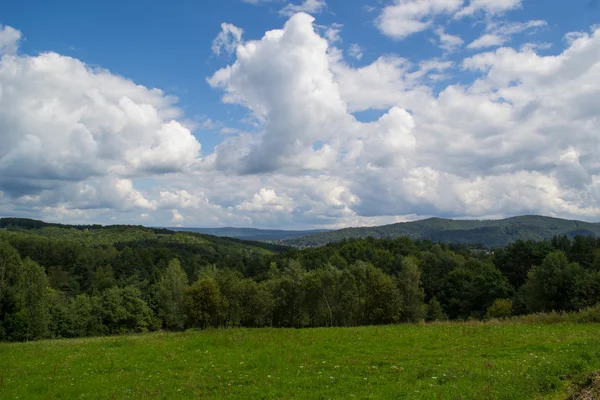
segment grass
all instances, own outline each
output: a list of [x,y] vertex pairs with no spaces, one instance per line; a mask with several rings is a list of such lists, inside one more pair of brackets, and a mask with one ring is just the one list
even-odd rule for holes
[[302,399],[348,398],[371,399],[565,399],[571,383],[600,368],[600,345],[599,324],[470,324],[448,323],[440,324],[347,328],[303,329],[237,329],[145,334],[132,336],[0,344],[0,399],[175,399],[179,398]]

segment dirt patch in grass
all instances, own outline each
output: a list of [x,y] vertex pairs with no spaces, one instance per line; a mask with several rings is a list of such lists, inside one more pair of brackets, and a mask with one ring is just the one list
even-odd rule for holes
[[566,400],[600,400],[600,371],[596,371],[590,374],[581,382],[577,384],[573,392]]

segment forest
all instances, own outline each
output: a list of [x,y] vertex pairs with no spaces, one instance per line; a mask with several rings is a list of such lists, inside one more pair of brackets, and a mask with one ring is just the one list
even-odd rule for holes
[[132,226],[84,226],[50,225],[31,220],[5,219],[0,222],[0,341],[23,341],[47,338],[70,338],[162,330],[178,331],[191,328],[228,327],[316,327],[376,325],[427,321],[501,318],[552,311],[565,312],[575,311],[596,305],[600,299],[600,239],[586,236],[558,236],[546,241],[518,241],[505,247],[492,249],[412,240],[406,237],[391,239],[355,239],[302,250],[198,234]]

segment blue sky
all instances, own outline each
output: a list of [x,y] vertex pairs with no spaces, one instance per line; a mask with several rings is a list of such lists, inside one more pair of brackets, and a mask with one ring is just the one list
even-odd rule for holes
[[[0,135],[8,144],[0,154],[0,213],[69,222],[134,223],[161,225],[310,228],[376,224],[433,216],[464,218],[500,217],[531,212],[590,220],[600,219],[600,162],[594,154],[598,116],[592,105],[573,112],[569,105],[588,104],[596,90],[600,56],[595,55],[600,8],[596,0],[397,0],[364,2],[325,0],[279,1],[100,1],[24,1],[0,5],[0,93],[13,107],[0,114]],[[273,29],[283,35],[272,40],[264,35]],[[214,43],[220,32],[224,40],[219,47]],[[38,78],[41,86],[25,85]],[[79,78],[65,82],[70,73]],[[588,66],[576,72],[575,64]]]

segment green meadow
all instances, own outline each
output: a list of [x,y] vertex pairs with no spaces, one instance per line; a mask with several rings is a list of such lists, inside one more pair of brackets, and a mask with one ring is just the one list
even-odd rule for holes
[[295,329],[227,329],[173,333],[155,333],[126,336],[0,344],[0,397],[4,399],[180,399],[189,398],[278,399],[326,399],[330,398],[383,399],[567,399],[575,383],[584,381],[592,372],[600,369],[600,336],[597,324],[441,323],[349,328]]

